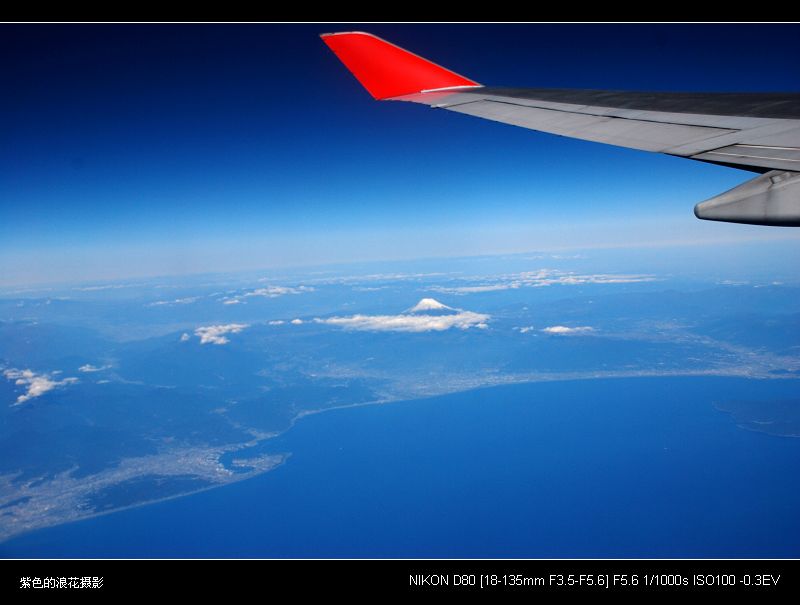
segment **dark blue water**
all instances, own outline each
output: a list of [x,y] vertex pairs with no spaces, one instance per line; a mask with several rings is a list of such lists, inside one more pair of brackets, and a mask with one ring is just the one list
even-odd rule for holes
[[713,400],[798,397],[796,382],[711,378],[652,378],[561,382],[500,387],[412,402],[335,411],[306,418],[272,444],[273,451],[293,452],[285,466],[251,480],[207,492],[28,534],[0,545],[1,555],[25,557],[686,557],[800,557],[800,440],[738,429],[731,417],[712,408]]

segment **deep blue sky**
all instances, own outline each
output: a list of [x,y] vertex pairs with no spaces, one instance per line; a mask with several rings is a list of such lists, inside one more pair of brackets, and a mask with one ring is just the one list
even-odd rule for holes
[[789,25],[321,25],[0,25],[0,116],[0,284],[245,269],[342,261],[476,254],[593,246],[798,238],[793,230],[707,223],[693,218],[692,205],[752,177],[749,173],[685,160],[566,139],[404,103],[375,103],[319,40],[317,33],[357,29],[372,32],[487,85],[648,90],[799,91],[800,27]]

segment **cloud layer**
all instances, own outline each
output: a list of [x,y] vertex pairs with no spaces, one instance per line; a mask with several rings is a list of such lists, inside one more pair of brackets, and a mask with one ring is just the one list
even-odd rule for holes
[[314,291],[314,287],[302,286],[295,287],[277,286],[268,286],[245,293],[243,297],[253,297],[257,296],[261,297],[274,298],[287,295],[295,295]]
[[29,369],[20,370],[11,368],[3,371],[3,375],[8,379],[14,381],[16,385],[25,387],[26,392],[18,397],[14,405],[20,405],[28,401],[56,388],[78,382],[78,378],[70,377],[59,380],[54,380],[53,375],[44,373],[38,374]]
[[94,366],[91,364],[85,364],[78,368],[80,372],[89,373],[99,372],[110,368],[111,366],[107,365],[103,366]]
[[294,287],[270,285],[240,294],[239,295],[226,297],[222,300],[223,304],[229,305],[241,303],[244,299],[253,297],[276,298],[288,295],[297,295],[314,291],[314,288],[309,286],[300,286]]
[[[315,318],[314,323],[333,325],[349,330],[368,331],[420,332],[437,331],[443,331],[453,328],[464,330],[471,328],[485,329],[490,319],[490,315],[448,307],[433,299],[423,299],[408,312],[395,315],[367,315],[359,314],[345,317]],[[432,311],[452,310],[452,313],[432,315],[424,313],[425,310]]]
[[196,328],[195,333],[200,339],[200,344],[209,344],[222,345],[228,343],[229,339],[224,335],[238,333],[248,327],[248,324],[233,324],[207,326]]
[[196,302],[201,297],[197,296],[189,297],[176,299],[167,301],[167,300],[158,301],[147,304],[148,307],[163,306],[170,306],[175,305],[190,304]]
[[550,326],[542,329],[542,332],[557,335],[573,335],[590,333],[595,331],[593,327],[587,326],[570,327],[559,325],[554,326]]
[[542,270],[497,276],[486,280],[490,283],[464,286],[435,286],[430,289],[439,292],[463,295],[477,293],[515,289],[526,287],[542,287],[554,285],[609,284],[622,284],[657,281],[654,276],[641,274],[579,274],[546,269]]

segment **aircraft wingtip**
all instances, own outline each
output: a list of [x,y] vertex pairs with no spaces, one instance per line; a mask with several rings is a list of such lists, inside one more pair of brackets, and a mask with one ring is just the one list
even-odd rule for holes
[[428,90],[466,86],[478,86],[477,83],[367,32],[352,31],[321,34],[321,38],[325,43],[372,96],[378,100],[389,99]]

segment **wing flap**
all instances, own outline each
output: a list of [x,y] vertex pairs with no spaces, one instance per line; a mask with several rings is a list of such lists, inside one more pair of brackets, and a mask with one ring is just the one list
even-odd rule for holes
[[739,144],[735,144],[692,156],[693,158],[702,160],[769,168],[776,168],[791,171],[800,171],[800,148]]
[[734,134],[735,130],[712,127],[657,122],[545,109],[491,100],[482,100],[462,104],[448,105],[445,109],[527,128],[565,136],[648,151],[669,153],[672,148],[729,134]]

